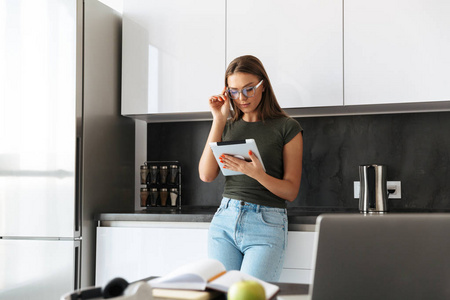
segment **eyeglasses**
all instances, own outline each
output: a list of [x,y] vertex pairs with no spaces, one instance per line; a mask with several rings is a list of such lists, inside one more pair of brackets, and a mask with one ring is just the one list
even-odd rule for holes
[[254,96],[256,92],[256,89],[262,84],[263,80],[261,80],[256,86],[252,87],[248,87],[241,89],[243,90],[233,89],[227,89],[228,95],[229,93],[230,98],[234,99],[238,99],[240,95],[241,92],[245,97],[250,98]]

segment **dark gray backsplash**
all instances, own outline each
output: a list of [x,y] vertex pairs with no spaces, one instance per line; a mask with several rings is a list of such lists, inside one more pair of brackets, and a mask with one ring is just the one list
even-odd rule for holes
[[[389,200],[390,207],[440,209],[450,209],[450,112],[438,113],[421,113],[351,116],[296,118],[304,129],[304,148],[302,181],[298,198],[288,207],[335,207],[358,208],[358,200],[353,198],[353,181],[359,181],[358,168],[359,164],[376,163],[387,165],[387,181],[402,181],[402,200]],[[148,123],[148,160],[177,160],[181,162],[183,171],[182,178],[183,205],[219,205],[224,178],[221,174],[213,183],[205,183],[200,180],[198,174],[198,163],[212,122]]]

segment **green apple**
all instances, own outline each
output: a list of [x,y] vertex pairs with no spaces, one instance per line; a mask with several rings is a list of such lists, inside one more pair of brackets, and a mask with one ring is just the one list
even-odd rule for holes
[[243,280],[245,281],[240,281],[233,284],[229,287],[227,299],[230,300],[264,300],[266,299],[264,287],[258,282],[253,280]]

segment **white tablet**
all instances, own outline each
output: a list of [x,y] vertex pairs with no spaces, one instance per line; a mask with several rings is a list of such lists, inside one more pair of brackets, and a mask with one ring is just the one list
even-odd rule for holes
[[265,168],[256,144],[255,139],[247,139],[245,140],[231,141],[219,142],[215,142],[209,143],[218,164],[224,176],[243,175],[243,173],[230,170],[222,167],[223,165],[220,161],[220,156],[224,154],[232,155],[238,158],[243,159],[247,161],[251,161],[248,153],[250,149],[257,157],[260,161],[265,171]]

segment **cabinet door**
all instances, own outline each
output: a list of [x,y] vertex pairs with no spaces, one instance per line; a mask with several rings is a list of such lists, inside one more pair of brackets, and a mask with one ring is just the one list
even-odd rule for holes
[[123,4],[123,24],[122,115],[161,113],[192,112],[209,111],[208,100],[209,96],[220,93],[224,87],[225,53],[225,0],[196,0],[192,1],[178,0],[125,0]]
[[152,276],[159,276],[164,275],[173,270],[192,261],[207,258],[207,235],[208,229],[194,228],[144,228],[122,227],[97,227],[96,277],[96,285],[104,286],[108,281],[116,277],[122,277],[130,282]]
[[314,247],[317,236],[317,232],[295,231],[288,231],[288,245],[286,251],[286,255],[284,264],[280,279],[280,282],[311,284],[311,280],[313,265]]
[[241,55],[251,54],[259,58],[265,66],[280,105],[285,108],[343,105],[342,2],[341,0],[286,0],[282,1],[268,0],[227,0],[227,62]]
[[371,104],[416,102],[446,100],[450,100],[450,88],[448,71],[450,67],[450,2],[446,0],[398,0],[394,1],[386,0],[373,1],[365,0],[345,0],[344,15],[344,23],[345,41],[344,45],[345,65],[345,104]]

